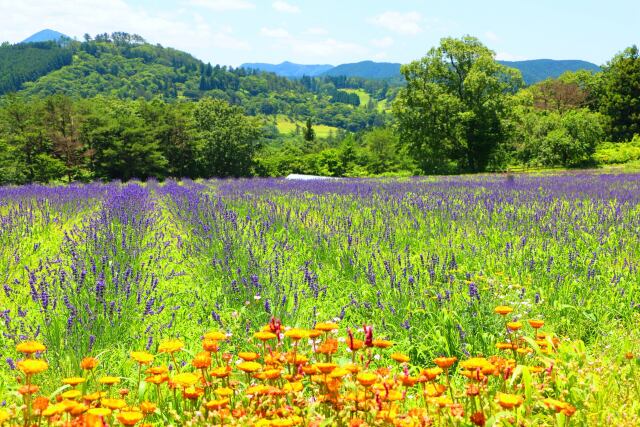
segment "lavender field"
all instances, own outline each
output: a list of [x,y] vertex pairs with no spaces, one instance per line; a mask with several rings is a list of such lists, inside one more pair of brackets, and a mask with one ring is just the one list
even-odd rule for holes
[[[52,379],[74,375],[83,357],[96,354],[115,376],[127,377],[135,363],[128,356],[132,349],[156,351],[161,340],[180,337],[193,350],[204,333],[215,328],[229,334],[228,349],[244,347],[250,335],[275,317],[287,325],[308,328],[327,320],[351,326],[372,325],[376,337],[389,339],[416,364],[426,364],[436,356],[466,357],[495,354],[504,334],[504,320],[493,313],[496,305],[515,308],[508,320],[535,318],[544,320],[546,332],[581,343],[584,360],[592,360],[598,370],[625,363],[625,355],[640,352],[640,174],[570,173],[559,175],[505,177],[498,175],[381,180],[351,180],[296,182],[275,179],[92,184],[61,187],[32,186],[0,188],[1,368],[0,394],[10,401],[15,394],[16,344],[29,339],[46,344],[49,369],[43,376],[47,394],[59,387]],[[607,395],[621,408],[627,404],[619,398],[622,378],[617,386],[602,382],[597,416],[617,416],[620,425],[638,420],[637,408],[613,415]],[[586,375],[567,386],[567,398],[587,415],[594,390],[590,390]]]

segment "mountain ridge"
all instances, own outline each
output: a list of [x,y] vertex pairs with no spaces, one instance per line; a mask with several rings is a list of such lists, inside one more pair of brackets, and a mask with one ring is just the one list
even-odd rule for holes
[[22,43],[33,43],[54,41],[58,41],[62,39],[70,39],[70,37],[64,34],[54,30],[48,29],[44,29],[32,35],[21,42]]
[[[319,74],[313,74],[305,73],[305,70],[327,66],[297,64],[286,61],[281,64],[250,63],[241,65],[241,67],[255,69],[266,72],[271,72],[286,77],[293,78],[326,76],[337,77],[335,76],[358,77],[372,79],[401,79],[400,69],[401,63],[365,61],[343,64],[328,69]],[[556,78],[565,72],[570,71],[586,70],[596,72],[600,70],[599,66],[588,61],[576,60],[532,59],[534,60],[510,61],[497,61],[502,64],[520,70],[526,84],[532,84],[550,78]],[[281,65],[286,64],[286,72],[281,71]],[[300,73],[291,72],[297,67]]]

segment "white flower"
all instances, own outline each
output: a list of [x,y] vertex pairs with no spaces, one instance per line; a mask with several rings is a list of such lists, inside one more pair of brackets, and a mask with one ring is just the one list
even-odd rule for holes
[[254,298],[257,302],[258,301],[261,299],[261,295],[257,294],[259,295],[255,295]]

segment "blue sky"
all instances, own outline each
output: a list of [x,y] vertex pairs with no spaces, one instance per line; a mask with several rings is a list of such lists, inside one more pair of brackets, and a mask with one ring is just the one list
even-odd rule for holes
[[123,31],[140,34],[149,41],[185,50],[206,61],[237,66],[245,62],[280,62],[287,60],[303,63],[339,64],[367,59],[396,62],[407,62],[420,57],[443,37],[470,34],[476,36],[497,53],[498,58],[510,60],[545,58],[560,59],[582,59],[602,64],[627,46],[640,43],[640,0],[509,0],[486,0],[430,1],[408,0],[154,0],[0,0],[0,41],[18,42],[41,29],[50,28],[80,39],[84,33]]

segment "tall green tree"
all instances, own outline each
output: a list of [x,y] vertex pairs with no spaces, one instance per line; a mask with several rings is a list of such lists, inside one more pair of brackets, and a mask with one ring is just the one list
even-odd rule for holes
[[259,138],[261,126],[257,119],[246,116],[240,107],[231,105],[225,101],[207,98],[198,102],[194,112],[195,122],[199,140],[198,151],[198,162],[201,175],[207,177],[238,177],[252,175],[254,163],[254,157],[261,144]]
[[312,142],[315,140],[316,136],[315,130],[313,128],[312,122],[310,118],[308,118],[303,132],[303,136],[304,140],[308,142]]
[[460,39],[444,38],[438,47],[432,48],[425,57],[402,67],[401,71],[408,84],[400,91],[392,108],[397,119],[401,142],[406,145],[422,170],[427,173],[456,171],[477,172],[485,170],[497,148],[507,141],[509,133],[505,125],[505,120],[510,114],[510,95],[516,92],[523,84],[520,72],[501,65],[495,61],[494,54],[476,38],[467,36]]
[[617,55],[604,67],[603,76],[603,90],[600,104],[601,110],[608,118],[608,129],[609,137],[614,141],[631,141],[635,134],[640,134],[640,50],[634,45]]

